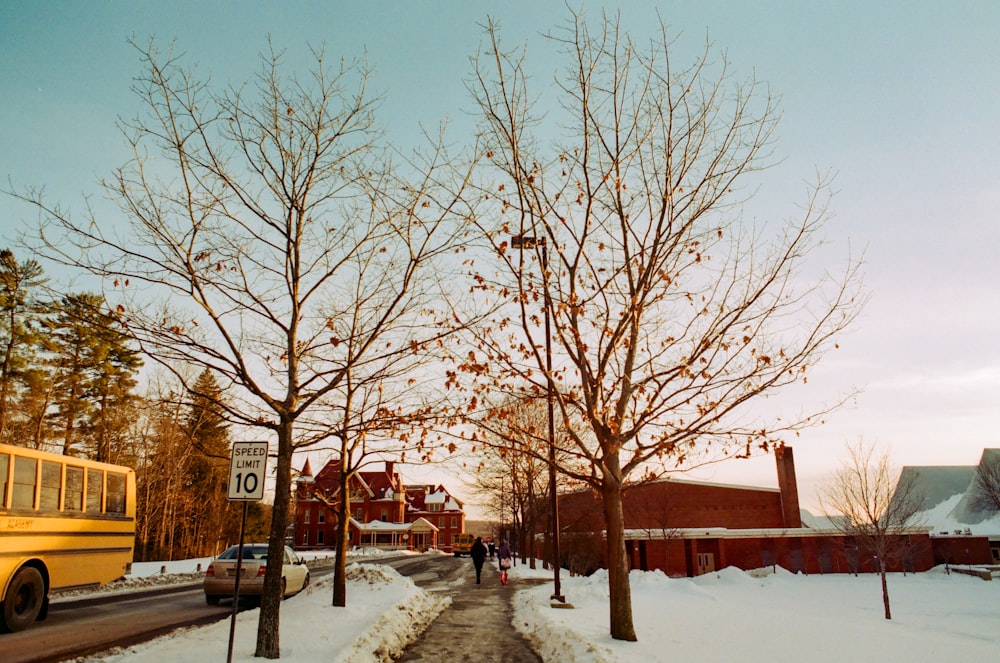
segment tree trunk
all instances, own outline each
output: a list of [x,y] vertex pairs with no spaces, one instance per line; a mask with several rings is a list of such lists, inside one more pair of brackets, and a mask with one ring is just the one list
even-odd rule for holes
[[[346,557],[350,536],[349,524],[350,516],[350,495],[348,475],[344,470],[342,464],[341,473],[341,495],[338,505],[338,520],[333,594],[332,605],[336,607],[346,607]],[[346,450],[342,448],[342,460]]]
[[602,495],[607,535],[607,553],[609,580],[610,606],[610,631],[613,638],[618,640],[637,641],[633,623],[629,576],[630,571],[626,554],[621,488],[621,484],[618,475],[618,457],[614,456],[606,459],[609,471],[604,478],[605,482]]
[[285,534],[288,508],[290,500],[291,478],[292,445],[294,422],[283,418],[278,429],[278,446],[275,491],[269,540],[268,559],[280,562],[275,564],[268,564],[265,576],[258,626],[255,656],[273,659],[280,658],[279,636],[281,593],[280,589],[282,568],[280,561],[284,557]]
[[884,607],[884,615],[886,620],[891,620],[890,602],[887,584],[886,570],[886,566],[883,555],[879,555],[879,569],[881,581],[882,594]]

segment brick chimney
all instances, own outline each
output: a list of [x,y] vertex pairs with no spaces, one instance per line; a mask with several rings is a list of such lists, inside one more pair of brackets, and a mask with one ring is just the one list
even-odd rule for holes
[[781,499],[783,521],[786,528],[798,528],[802,527],[797,485],[792,448],[787,446],[775,447],[778,483]]

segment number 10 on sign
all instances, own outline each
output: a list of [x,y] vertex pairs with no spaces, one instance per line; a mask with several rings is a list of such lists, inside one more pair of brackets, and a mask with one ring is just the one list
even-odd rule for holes
[[263,500],[268,445],[267,441],[254,441],[250,442],[233,442],[227,499],[231,501],[259,501]]

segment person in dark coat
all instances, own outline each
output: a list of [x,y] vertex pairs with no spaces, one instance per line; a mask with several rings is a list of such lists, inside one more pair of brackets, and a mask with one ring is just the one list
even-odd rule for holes
[[506,540],[502,540],[499,548],[497,554],[499,560],[500,580],[503,585],[508,585],[508,571],[512,564],[513,555],[508,545]]
[[494,558],[496,547],[494,542],[492,538],[487,542],[489,553],[489,557],[491,560]]
[[483,542],[481,537],[477,537],[471,548],[470,554],[476,571],[476,584],[480,584],[481,580],[481,574],[487,553],[487,547]]

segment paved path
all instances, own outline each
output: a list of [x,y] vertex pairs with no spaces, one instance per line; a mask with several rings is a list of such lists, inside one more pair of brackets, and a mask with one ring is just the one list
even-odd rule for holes
[[435,663],[443,662],[454,663],[541,663],[541,659],[533,650],[528,642],[512,625],[513,612],[511,600],[519,585],[543,582],[536,579],[511,579],[511,584],[505,587],[501,585],[495,563],[488,560],[482,572],[482,584],[476,585],[473,564],[468,562],[467,582],[442,591],[452,597],[452,603],[404,653],[397,661]]

